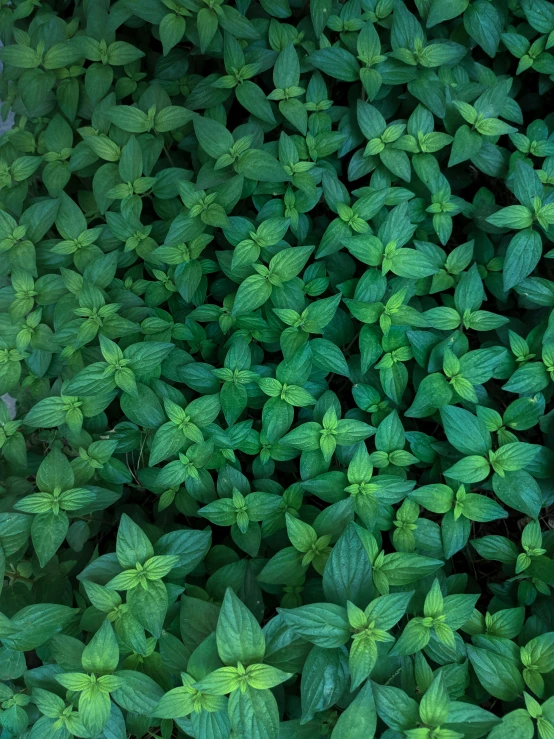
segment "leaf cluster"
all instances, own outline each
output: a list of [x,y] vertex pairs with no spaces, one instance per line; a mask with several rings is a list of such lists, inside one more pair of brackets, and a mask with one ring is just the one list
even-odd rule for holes
[[0,115],[14,122],[0,137],[0,396],[12,395],[16,415],[0,399],[0,739],[477,739],[554,739],[554,272],[554,113],[554,3],[544,0],[283,0],[10,0],[0,3]]

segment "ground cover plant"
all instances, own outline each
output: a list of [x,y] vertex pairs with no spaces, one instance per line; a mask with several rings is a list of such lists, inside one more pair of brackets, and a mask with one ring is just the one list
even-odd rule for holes
[[554,5],[544,0],[235,0],[6,0],[0,6],[1,114],[15,113],[14,126],[0,138],[0,390],[16,399],[16,415],[0,401],[0,739],[177,739],[480,739],[554,739],[554,411],[551,404],[554,376]]

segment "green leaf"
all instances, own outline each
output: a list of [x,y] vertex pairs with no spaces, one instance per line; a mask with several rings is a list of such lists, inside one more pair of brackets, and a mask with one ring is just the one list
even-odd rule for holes
[[253,615],[250,611],[235,594],[231,588],[227,588],[218,620],[216,633],[218,653],[224,664],[235,665],[238,661],[245,665],[260,662],[263,658],[265,650],[265,641],[261,628]]
[[372,593],[371,564],[361,541],[356,531],[355,525],[351,523],[346,528],[339,538],[326,564],[323,576],[323,590],[328,601],[344,606],[348,600],[361,607],[365,607],[371,598]]
[[468,656],[478,679],[481,684],[490,695],[501,700],[510,701],[514,700],[523,693],[524,687],[523,680],[517,666],[517,662],[512,658],[496,653],[491,650],[468,646]]
[[186,23],[185,19],[178,15],[169,12],[162,20],[159,27],[160,39],[162,41],[164,54],[166,56],[172,48],[180,42],[185,32],[186,27]]
[[302,606],[291,610],[284,610],[280,612],[285,620],[299,635],[318,646],[330,649],[342,646],[350,639],[350,630],[345,608],[331,603],[321,603]]
[[220,123],[216,120],[206,117],[194,116],[193,120],[195,133],[202,148],[212,157],[216,159],[225,154],[230,150],[234,143],[233,137],[229,131]]
[[111,695],[114,701],[124,710],[138,713],[142,715],[152,715],[164,692],[152,678],[145,674],[131,670],[121,670],[117,672],[117,677],[120,681],[120,685]]
[[523,281],[534,269],[538,263],[542,255],[542,243],[541,238],[538,232],[531,229],[524,229],[514,236],[510,242],[506,255],[503,272],[503,279],[504,289],[508,290]]
[[345,648],[325,649],[321,647],[315,646],[308,656],[302,672],[301,690],[302,708],[302,719],[304,723],[312,719],[315,714],[326,710],[339,699],[346,687],[348,678],[348,667],[347,652]]
[[279,739],[279,716],[277,702],[270,690],[258,690],[248,687],[245,692],[234,690],[229,699],[229,716],[234,734],[240,739]]
[[471,38],[477,42],[490,57],[494,57],[497,51],[500,40],[500,35],[501,21],[497,9],[490,3],[485,0],[477,0],[477,2],[471,4],[464,13],[463,20],[465,29]]
[[318,69],[324,72],[334,78],[346,82],[357,82],[359,75],[359,67],[355,57],[347,51],[339,47],[328,47],[313,52],[310,56],[311,63]]
[[446,435],[450,443],[460,452],[467,455],[486,455],[491,448],[491,440],[490,435],[482,421],[466,410],[455,406],[445,406],[440,412]]
[[105,620],[102,625],[85,648],[82,654],[82,665],[84,670],[98,674],[104,674],[113,672],[117,667],[119,660],[119,650],[114,632],[112,626],[108,620]]
[[44,567],[52,558],[56,553],[66,537],[69,528],[69,524],[66,512],[61,511],[57,514],[53,512],[41,513],[34,517],[31,529],[32,542],[41,566]]
[[130,106],[117,106],[107,110],[106,115],[110,121],[123,130],[132,133],[140,134],[149,130],[148,118],[145,113],[138,109]]
[[493,489],[496,495],[502,502],[518,511],[524,513],[532,518],[537,518],[539,514],[542,504],[542,492],[536,480],[527,472],[522,470],[505,473],[504,477],[494,473],[492,480]]
[[373,693],[376,709],[379,716],[391,729],[401,732],[413,728],[419,720],[419,708],[416,702],[400,689],[392,686],[384,685],[380,685],[373,683]]
[[270,297],[272,290],[272,285],[266,278],[261,275],[255,274],[247,278],[242,282],[236,295],[232,313],[236,316],[253,312],[266,302]]
[[270,154],[264,150],[256,149],[252,149],[245,152],[241,157],[237,166],[237,171],[250,179],[265,182],[283,182],[288,180],[289,178],[281,164]]
[[340,715],[331,735],[331,739],[355,739],[362,732],[364,737],[371,739],[375,735],[377,719],[371,684],[368,680],[344,712]]
[[154,555],[154,550],[150,541],[146,535],[142,530],[127,514],[123,514],[120,521],[117,537],[116,549],[118,562],[123,568],[134,568],[137,562],[141,564]]

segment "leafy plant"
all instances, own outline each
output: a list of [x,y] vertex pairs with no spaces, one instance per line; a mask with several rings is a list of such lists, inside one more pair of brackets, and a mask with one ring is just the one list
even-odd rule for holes
[[6,0],[0,7],[1,115],[7,129],[0,137],[0,391],[0,543],[0,739],[372,739],[554,739],[554,278],[550,261],[554,254],[554,4],[546,0],[310,0],[100,0],[81,2]]

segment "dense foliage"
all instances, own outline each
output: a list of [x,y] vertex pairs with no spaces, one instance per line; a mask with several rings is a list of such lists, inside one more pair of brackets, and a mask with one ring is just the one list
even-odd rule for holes
[[6,0],[0,7],[2,116],[15,113],[14,125],[0,140],[0,392],[16,398],[16,417],[0,406],[0,739],[145,738],[244,739],[480,739],[554,739],[554,410],[550,410],[554,378],[554,117],[554,4],[543,0],[235,0]]

